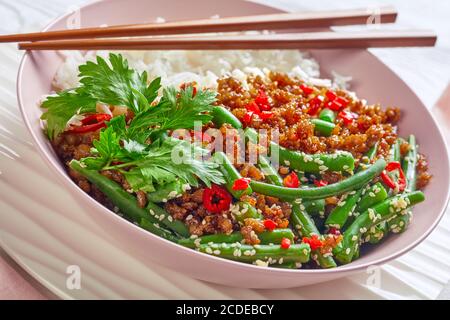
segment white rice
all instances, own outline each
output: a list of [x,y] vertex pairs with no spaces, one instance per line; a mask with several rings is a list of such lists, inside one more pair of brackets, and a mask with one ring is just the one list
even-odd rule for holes
[[[269,70],[287,73],[291,76],[299,78],[313,85],[346,87],[347,83],[350,79],[335,74],[335,82],[325,79],[319,79],[319,64],[306,53],[295,50],[273,50],[241,51],[237,50],[221,51],[179,51],[128,51],[120,52],[128,60],[130,67],[135,68],[140,72],[147,71],[150,79],[161,77],[163,86],[171,85],[178,86],[183,83],[195,81],[200,87],[216,88],[218,78],[225,75],[231,75],[245,84],[247,74],[258,74],[264,77]],[[73,88],[78,85],[78,65],[94,60],[96,55],[107,57],[108,51],[90,51],[83,55],[77,51],[60,51],[66,60],[59,68],[54,80],[54,87],[58,90]]]

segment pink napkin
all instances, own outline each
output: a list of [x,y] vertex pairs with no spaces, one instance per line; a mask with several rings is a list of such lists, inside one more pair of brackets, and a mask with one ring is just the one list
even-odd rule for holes
[[24,299],[28,300],[37,299],[41,300],[47,298],[36,288],[39,286],[34,279],[31,279],[29,275],[25,274],[15,262],[13,261],[0,249],[0,299],[3,300]]

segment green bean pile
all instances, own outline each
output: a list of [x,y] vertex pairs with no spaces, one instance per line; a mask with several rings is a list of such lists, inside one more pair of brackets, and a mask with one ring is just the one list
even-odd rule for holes
[[[230,234],[213,234],[201,236],[191,236],[185,224],[169,215],[160,204],[180,195],[185,191],[183,183],[179,181],[174,181],[161,186],[147,195],[149,202],[146,208],[140,208],[136,203],[136,198],[116,183],[94,170],[88,170],[77,160],[70,161],[70,167],[86,178],[108,197],[112,202],[126,217],[146,230],[167,240],[203,253],[245,263],[285,268],[299,268],[304,264],[314,260],[320,268],[333,268],[343,264],[348,264],[359,257],[361,246],[367,243],[372,245],[381,242],[388,234],[403,232],[411,222],[412,215],[411,207],[424,200],[424,193],[415,190],[417,153],[415,137],[411,135],[407,140],[411,148],[402,160],[399,149],[400,140],[393,145],[389,159],[374,159],[376,152],[376,144],[367,154],[368,163],[360,163],[356,168],[353,156],[347,152],[338,152],[331,154],[318,154],[310,155],[286,149],[272,142],[269,149],[269,156],[273,151],[279,154],[280,162],[289,166],[291,170],[300,174],[314,174],[318,177],[325,172],[338,172],[348,176],[344,179],[335,183],[318,187],[308,185],[296,188],[290,188],[283,185],[283,179],[271,165],[267,157],[259,156],[257,163],[258,168],[264,172],[266,182],[252,180],[246,188],[237,191],[233,187],[235,181],[242,178],[225,153],[217,152],[212,156],[212,161],[220,164],[220,169],[225,179],[224,186],[234,199],[234,217],[237,222],[243,225],[246,219],[264,220],[263,215],[250,204],[243,200],[242,196],[255,193],[278,198],[293,205],[289,228],[277,228],[259,233],[260,245],[246,245],[240,232],[234,232]],[[404,191],[389,190],[379,177],[386,168],[387,162],[400,161],[406,178],[406,187]],[[238,129],[243,127],[239,120],[223,107],[215,107],[212,112],[214,124],[219,127],[226,123]],[[326,108],[315,121],[316,129],[325,134],[330,134],[334,126],[335,114]],[[341,240],[331,251],[325,252],[304,239],[323,239],[333,232]],[[255,130],[246,127],[245,134],[246,142],[257,144],[259,137]],[[325,198],[339,197],[339,203],[330,211],[326,212]]]

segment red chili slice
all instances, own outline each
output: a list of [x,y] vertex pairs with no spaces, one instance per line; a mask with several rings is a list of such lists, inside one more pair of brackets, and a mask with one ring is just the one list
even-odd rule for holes
[[336,103],[340,104],[344,108],[348,106],[349,102],[346,98],[342,97],[337,97],[335,100]]
[[259,116],[262,120],[266,120],[272,118],[273,114],[273,112],[269,111],[262,111],[259,115]]
[[280,248],[287,249],[291,246],[291,240],[288,238],[282,238],[280,245],[282,247]]
[[233,190],[244,190],[248,188],[250,183],[251,179],[247,178],[241,178],[236,180],[235,180],[232,187]]
[[310,236],[312,237],[303,237],[302,242],[305,243],[309,244],[311,248],[311,250],[315,250],[320,248],[323,246],[323,242],[318,238],[318,235],[314,234]]
[[[406,187],[406,179],[403,170],[402,170],[400,162],[396,161],[394,161],[387,164],[386,168],[382,171],[381,176],[381,177],[383,181],[388,187],[392,189],[397,189],[397,187],[399,191],[403,191]],[[397,181],[393,181],[392,177],[390,176],[389,176],[388,172],[391,172],[396,170],[398,170],[398,177]]]
[[232,198],[228,191],[221,187],[216,185],[212,185],[211,188],[205,188],[203,192],[203,204],[206,209],[210,212],[215,213],[220,213],[229,209],[232,199]]
[[326,93],[326,97],[330,100],[328,101],[334,101],[337,97],[336,93],[330,90],[329,89]]
[[[270,109],[268,97],[265,91],[261,89],[260,89],[258,93],[258,95],[255,99],[255,102],[258,106],[262,107],[263,106],[268,106]],[[266,108],[265,110],[267,110]]]
[[316,185],[318,187],[322,187],[328,185],[328,182],[324,180],[314,180],[314,185]]
[[316,97],[315,97],[309,101],[309,107],[308,111],[307,111],[309,115],[316,115],[322,104],[324,98],[322,96],[318,96]]
[[314,88],[307,86],[303,84],[301,85],[300,86],[301,90],[307,95],[308,95],[314,92]]
[[259,106],[262,111],[265,112],[263,111],[267,111],[271,110],[271,106],[268,104],[260,104]]
[[283,181],[284,186],[285,186],[289,188],[297,188],[300,186],[300,182],[298,177],[296,173],[294,172],[292,172],[284,178]]
[[332,110],[335,111],[339,111],[344,108],[343,107],[337,100],[333,100],[335,101],[330,101],[327,103],[327,107]]
[[253,102],[248,103],[245,107],[248,112],[252,112],[258,114],[262,111],[260,109],[256,102],[252,101]]
[[349,125],[355,121],[356,115],[353,113],[349,111],[343,110],[338,113],[338,117],[342,119],[345,125]]
[[265,219],[263,223],[266,229],[270,231],[274,230],[277,226],[277,225],[274,221],[270,219]]
[[112,117],[108,114],[93,114],[86,116],[83,120],[82,118],[81,123],[83,125],[78,126],[74,126],[67,132],[78,133],[85,133],[89,132],[96,131],[104,127],[106,127],[106,121],[109,121]]
[[249,111],[245,113],[242,119],[242,120],[245,124],[249,124],[251,123],[254,112]]

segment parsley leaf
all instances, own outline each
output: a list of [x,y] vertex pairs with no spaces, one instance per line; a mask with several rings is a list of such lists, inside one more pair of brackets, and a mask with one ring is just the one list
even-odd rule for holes
[[129,68],[126,60],[121,55],[109,54],[109,60],[110,66],[102,57],[97,57],[96,63],[90,61],[79,67],[80,85],[77,89],[73,90],[63,91],[54,96],[50,96],[42,103],[41,107],[47,109],[40,119],[47,120],[47,134],[51,140],[64,130],[71,117],[78,113],[95,112],[96,103],[100,102],[112,105],[119,105],[128,107],[136,114],[145,111],[150,108],[150,104],[157,98],[161,79],[157,78],[147,85],[147,72],[139,73],[135,70]]
[[160,78],[156,78],[147,86],[147,74],[145,71],[140,74],[135,70],[129,68],[127,60],[120,55],[110,53],[109,58],[110,65],[101,57],[97,56],[96,63],[89,61],[79,67],[79,72],[80,82],[84,90],[93,98],[100,102],[112,105],[120,105],[129,107],[134,113],[138,113],[149,108],[151,102],[157,97],[157,93],[160,87]]
[[99,139],[93,141],[94,148],[92,151],[98,156],[94,157],[87,157],[80,160],[85,165],[90,169],[95,170],[101,170],[105,166],[109,164],[113,160],[122,160],[125,156],[122,151],[120,144],[120,139],[113,127],[109,127],[104,130],[100,132]]
[[54,138],[66,128],[68,122],[74,115],[78,113],[95,112],[96,108],[96,100],[89,96],[75,91],[63,91],[54,96],[48,96],[46,100],[42,103],[41,107],[47,110],[41,115],[41,119],[47,121],[47,134],[50,139]]
[[[211,186],[212,183],[221,184],[225,183],[222,173],[218,169],[218,165],[213,162],[203,161],[203,159],[195,159],[194,154],[194,148],[198,148],[185,141],[169,138],[161,142],[157,141],[144,150],[139,158],[117,165],[103,168],[117,170],[126,167],[131,169],[121,171],[134,191],[143,190],[141,191],[151,192],[155,190],[154,184],[162,185],[173,181],[177,179],[181,179],[193,186],[199,186],[198,179],[204,182],[207,186]],[[203,149],[202,152],[207,152]]]
[[195,122],[206,123],[213,118],[209,113],[212,109],[216,98],[216,92],[209,90],[199,90],[193,96],[193,87],[189,86],[185,89],[177,90],[171,86],[163,90],[163,95],[160,101],[156,106],[152,106],[146,111],[136,115],[132,121],[128,130],[131,136],[139,135],[144,130],[148,131],[148,127],[156,127],[155,130],[162,131],[181,129],[190,129],[194,128]]

